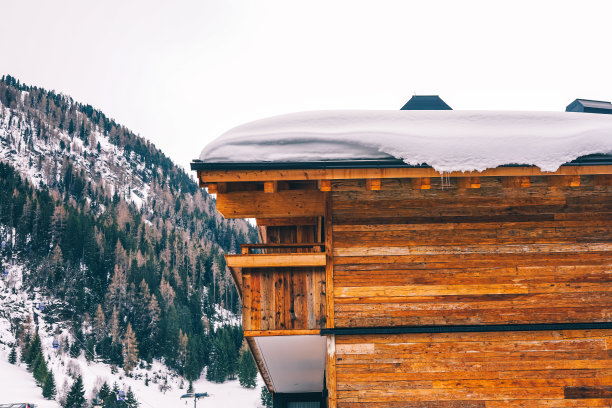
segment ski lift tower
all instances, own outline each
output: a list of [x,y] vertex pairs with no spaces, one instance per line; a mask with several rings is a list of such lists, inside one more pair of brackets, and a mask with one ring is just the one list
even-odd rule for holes
[[179,398],[182,399],[189,399],[193,398],[194,402],[194,408],[197,408],[197,400],[203,398],[211,396],[209,394],[205,392],[206,393],[190,393],[184,394]]

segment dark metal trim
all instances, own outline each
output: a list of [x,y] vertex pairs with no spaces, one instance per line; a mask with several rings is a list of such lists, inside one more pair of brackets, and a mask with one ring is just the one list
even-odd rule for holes
[[396,334],[419,333],[450,333],[473,332],[503,332],[526,331],[545,331],[568,330],[583,330],[612,329],[612,322],[590,322],[588,323],[553,323],[531,324],[513,324],[491,325],[457,325],[435,326],[414,326],[392,327],[366,327],[344,328],[326,328],[320,330],[320,335],[352,335],[375,334]]
[[[192,171],[239,170],[286,170],[297,169],[301,170],[306,169],[343,169],[366,168],[431,168],[428,164],[414,165],[409,165],[399,159],[391,158],[389,159],[333,161],[288,162],[221,162],[211,163],[198,160],[192,161],[190,165]],[[593,154],[580,157],[570,162],[563,164],[563,166],[583,166],[606,165],[612,165],[612,155],[600,154]],[[519,164],[507,164],[498,167],[534,167],[533,165]]]

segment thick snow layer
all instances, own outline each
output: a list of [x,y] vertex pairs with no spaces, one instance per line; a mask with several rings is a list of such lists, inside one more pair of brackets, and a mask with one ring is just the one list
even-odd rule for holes
[[523,164],[536,165],[544,171],[556,171],[562,164],[588,154],[612,152],[612,115],[558,112],[471,111],[320,111],[290,114],[260,120],[239,126],[229,131],[205,147],[199,159],[209,163],[226,162],[297,162],[397,158],[411,165],[427,164],[439,171],[479,171],[507,164]]

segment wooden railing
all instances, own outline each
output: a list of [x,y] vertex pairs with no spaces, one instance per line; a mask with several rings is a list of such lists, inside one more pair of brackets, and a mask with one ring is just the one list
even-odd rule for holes
[[263,244],[240,244],[242,255],[257,254],[288,253],[319,253],[325,251],[325,243],[277,243],[279,244],[271,243],[267,243]]

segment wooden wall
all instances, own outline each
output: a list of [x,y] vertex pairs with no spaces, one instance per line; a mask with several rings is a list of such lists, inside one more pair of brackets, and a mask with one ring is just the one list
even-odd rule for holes
[[[368,191],[361,181],[332,182],[333,302],[335,328],[395,326],[595,322],[612,322],[612,187],[598,184],[595,177],[581,176],[579,186],[565,187],[544,177],[533,177],[525,188],[505,188],[500,178],[482,178],[480,188],[460,188],[447,180],[431,179],[431,190],[415,190],[410,180],[382,180],[381,191]],[[336,390],[334,396],[339,407],[425,407],[429,408],[568,407],[612,406],[612,331],[520,332],[336,336]]]
[[[243,330],[284,330],[319,329],[326,327],[326,286],[325,267],[284,267],[282,268],[255,268],[242,270],[243,316]],[[281,225],[259,227],[264,243],[310,243],[321,242],[321,222],[313,217],[314,222],[303,225],[291,225],[291,219],[277,220]],[[278,253],[320,251],[320,247],[310,248],[265,248],[263,253]]]
[[326,319],[325,268],[281,268],[243,269],[242,281],[243,307],[243,330],[270,330],[319,329],[325,327]]
[[612,333],[608,331],[580,331],[492,333],[469,333],[336,336],[337,408],[379,407],[392,408],[477,408],[534,407],[608,407],[612,405]]
[[480,189],[432,186],[432,190],[415,190],[403,185],[403,180],[385,180],[381,192],[355,188],[355,182],[338,183],[333,193],[334,299],[335,327],[350,327],[530,323],[601,322],[612,321],[612,187],[595,185],[592,178],[583,176],[580,187],[550,187],[544,177],[534,180],[530,188],[503,188],[498,179],[484,179]]

